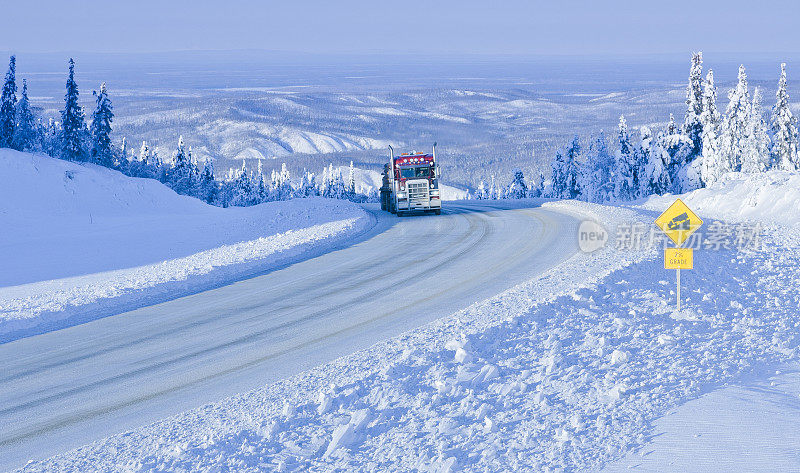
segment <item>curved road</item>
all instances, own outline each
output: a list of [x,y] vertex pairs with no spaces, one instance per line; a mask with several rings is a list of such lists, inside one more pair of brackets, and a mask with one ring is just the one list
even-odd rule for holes
[[556,265],[577,252],[577,220],[570,216],[538,208],[505,209],[502,202],[448,204],[442,216],[397,217],[380,216],[387,229],[351,246],[262,275],[208,291],[94,321],[85,324],[0,345],[0,427],[0,469],[19,467],[29,459],[39,459],[230,395],[255,388],[360,349],[446,315],[498,293]]

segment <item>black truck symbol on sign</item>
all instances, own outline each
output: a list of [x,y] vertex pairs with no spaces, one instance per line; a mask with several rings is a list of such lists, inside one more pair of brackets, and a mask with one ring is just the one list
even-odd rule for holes
[[673,231],[678,230],[690,230],[690,219],[687,213],[685,212],[673,218],[667,225],[669,230]]

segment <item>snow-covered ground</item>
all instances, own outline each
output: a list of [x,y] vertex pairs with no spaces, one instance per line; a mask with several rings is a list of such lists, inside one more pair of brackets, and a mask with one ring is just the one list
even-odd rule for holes
[[767,379],[748,380],[743,383],[717,390],[684,404],[655,422],[651,434],[651,440],[645,446],[603,469],[602,473],[625,473],[629,472],[658,473],[666,471],[686,473],[769,472],[789,472],[800,471],[800,428],[800,372],[796,366],[789,369],[778,369]]
[[[797,299],[777,298],[758,307],[731,297],[732,307],[741,304],[743,313],[755,309],[743,329],[749,324],[764,330],[772,322],[759,314],[782,312],[790,317],[776,327],[771,340],[765,344],[765,351],[783,343],[788,365],[782,365],[774,360],[757,367],[753,372],[677,407],[654,422],[648,440],[644,445],[603,469],[603,473],[631,471],[650,472],[727,472],[800,471],[800,431],[796,428],[800,420],[800,380],[797,348],[798,325],[796,320],[800,310]],[[762,174],[729,173],[710,189],[701,189],[681,196],[690,207],[702,215],[731,222],[758,222],[764,226],[772,242],[762,253],[754,255],[753,274],[734,275],[744,283],[753,281],[752,288],[742,283],[744,298],[752,297],[755,292],[770,293],[796,293],[800,281],[797,268],[800,244],[800,174],[787,172],[773,171]],[[651,197],[642,207],[659,211],[672,202],[673,196]],[[782,266],[786,271],[775,271]]]
[[217,208],[190,197],[181,196],[154,180],[130,178],[102,167],[72,163],[41,156],[4,149],[0,151],[0,228],[0,253],[4,258],[0,274],[0,341],[6,341],[207,288],[291,262],[299,257],[328,251],[374,226],[374,217],[353,203],[318,198],[269,203],[247,208]]
[[[664,270],[659,247],[622,248],[615,237],[603,251],[577,255],[540,276],[426,326],[279,382],[23,467],[27,471],[112,470],[153,471],[198,470],[283,470],[556,471],[597,470],[652,442],[655,422],[677,407],[726,386],[774,375],[778,367],[800,363],[800,247],[797,243],[797,175],[773,172],[755,177],[731,176],[716,187],[681,196],[710,226],[715,218],[765,222],[764,246],[757,251],[697,249],[694,270],[683,273],[685,311],[675,312],[674,273]],[[614,207],[574,202],[554,202],[544,207],[602,222],[611,233],[631,222],[649,222],[674,199],[661,196],[634,207]],[[763,410],[776,416],[795,415],[796,404],[787,403],[784,409]],[[748,449],[748,445],[730,442],[731,448]],[[659,470],[674,471],[671,465],[661,464]],[[696,440],[688,434],[683,447]]]

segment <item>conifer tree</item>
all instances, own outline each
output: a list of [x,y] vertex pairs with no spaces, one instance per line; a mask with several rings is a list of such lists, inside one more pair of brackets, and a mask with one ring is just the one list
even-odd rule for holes
[[666,133],[669,135],[673,135],[678,133],[678,129],[675,121],[674,116],[671,112],[669,115],[669,121],[667,126]]
[[355,195],[356,191],[355,181],[354,164],[352,160],[350,162],[349,170],[348,183],[348,187],[347,189],[350,194]]
[[639,185],[637,168],[635,160],[634,149],[631,143],[627,125],[624,116],[620,116],[618,131],[618,139],[619,149],[616,155],[615,165],[616,169],[614,177],[614,195],[621,200],[631,200],[636,198]]
[[168,169],[166,177],[168,185],[179,194],[188,195],[196,195],[199,173],[196,167],[192,161],[191,154],[187,154],[182,135],[180,136],[177,148],[173,155],[173,160],[172,167]]
[[611,200],[614,193],[615,186],[616,166],[616,160],[609,152],[605,136],[602,130],[597,137],[590,141],[589,149],[585,163],[580,169],[580,181],[581,199],[592,202],[605,202]]
[[665,140],[663,135],[653,138],[651,130],[647,127],[642,127],[640,131],[641,133],[641,146],[643,157],[646,161],[644,168],[641,172],[640,179],[640,183],[641,195],[663,194],[670,188],[672,184],[668,167],[668,163],[671,159],[669,152],[664,146]]
[[505,198],[516,199],[522,199],[526,197],[528,192],[528,187],[525,181],[523,170],[517,169],[514,172],[514,176],[508,188],[505,193]]
[[551,165],[551,180],[550,197],[559,199],[564,197],[566,194],[567,185],[566,162],[561,152],[557,151]]
[[721,174],[723,165],[720,147],[720,131],[722,119],[717,108],[717,95],[713,72],[710,68],[705,79],[703,98],[703,111],[701,116],[701,120],[703,128],[703,151],[702,162],[700,168],[700,176],[703,185],[707,186],[713,183]]
[[749,94],[745,69],[742,64],[739,69],[737,85],[728,93],[729,100],[720,135],[720,145],[722,172],[740,171],[743,160],[745,145],[748,138],[748,124],[750,120],[749,114],[751,107],[751,102]]
[[150,150],[148,146],[146,141],[143,140],[140,149],[139,156],[139,160],[145,163],[149,162],[150,154]]
[[776,96],[777,102],[773,109],[771,123],[773,138],[772,153],[775,164],[779,169],[790,170],[800,169],[800,156],[798,156],[798,131],[796,125],[796,119],[790,110],[789,97],[786,84],[786,64],[783,62]]
[[231,193],[229,203],[230,206],[249,206],[254,204],[256,200],[256,196],[249,173],[246,166],[246,162],[243,158],[242,162],[242,166],[237,176],[231,183]]
[[199,191],[199,197],[207,203],[211,204],[216,200],[218,191],[217,183],[215,177],[213,162],[213,158],[210,157],[205,160],[203,171],[200,178]]
[[689,80],[686,93],[686,102],[687,109],[684,120],[683,132],[691,142],[692,146],[691,153],[692,157],[700,155],[702,151],[702,124],[701,117],[703,110],[703,99],[702,52],[698,52],[693,54],[691,62]]
[[16,112],[16,117],[17,125],[15,129],[12,148],[22,151],[37,149],[41,141],[41,135],[39,127],[34,114],[31,108],[27,93],[27,84],[24,78],[21,96],[17,103]]
[[122,142],[120,148],[120,159],[124,162],[128,161],[128,153],[129,155],[127,141],[126,137],[122,137]]
[[761,89],[756,87],[754,92],[749,114],[748,130],[743,157],[742,172],[752,173],[765,171],[770,166],[770,140],[763,114]]
[[42,128],[42,149],[47,155],[55,157],[61,156],[62,151],[61,134],[61,129],[57,122],[52,117],[48,119],[47,125]]
[[488,193],[485,182],[484,180],[481,180],[476,190],[475,198],[478,200],[484,200],[488,198]]
[[540,170],[538,174],[538,181],[536,186],[532,189],[532,193],[531,197],[539,198],[544,197],[545,193],[544,189],[545,187],[545,180],[544,173]]
[[579,143],[579,137],[575,136],[572,142],[565,152],[565,158],[566,192],[564,197],[570,199],[574,199],[581,195],[578,161],[581,154],[581,147]]
[[63,157],[69,160],[76,160],[80,161],[85,160],[87,155],[84,144],[85,139],[86,129],[83,110],[79,104],[79,93],[77,85],[74,79],[74,61],[70,57],[69,64],[69,72],[66,86],[65,103],[65,107],[61,115],[62,120],[61,127],[61,141]]
[[17,100],[16,96],[17,88],[15,77],[16,64],[15,63],[15,56],[11,55],[9,63],[9,67],[0,97],[0,147],[12,147],[15,133],[16,123],[16,104]]
[[101,83],[99,92],[95,91],[92,93],[96,98],[96,107],[92,115],[92,120],[90,126],[91,141],[92,145],[91,152],[91,158],[96,163],[108,167],[115,167],[112,145],[110,136],[111,130],[111,124],[113,120],[113,107],[107,93],[106,82]]
[[497,188],[495,184],[495,176],[493,173],[491,176],[490,185],[488,191],[488,199],[493,200],[495,200],[499,198],[499,193]]
[[319,190],[317,187],[315,175],[304,169],[304,173],[302,177],[300,186],[297,191],[297,196],[304,197],[319,196]]

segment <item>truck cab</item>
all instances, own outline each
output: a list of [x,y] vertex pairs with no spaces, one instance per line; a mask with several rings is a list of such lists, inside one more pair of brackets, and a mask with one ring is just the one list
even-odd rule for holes
[[436,162],[435,145],[433,154],[418,153],[414,152],[394,156],[393,150],[390,146],[390,160],[384,171],[384,180],[381,190],[381,208],[399,216],[415,211],[439,214],[441,213],[441,198],[439,186],[440,171]]

